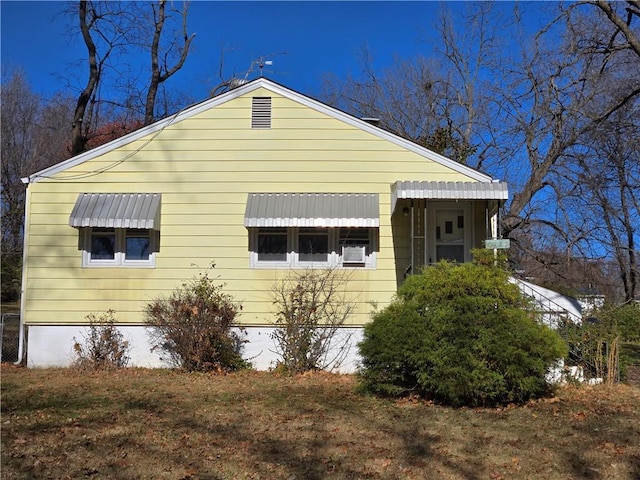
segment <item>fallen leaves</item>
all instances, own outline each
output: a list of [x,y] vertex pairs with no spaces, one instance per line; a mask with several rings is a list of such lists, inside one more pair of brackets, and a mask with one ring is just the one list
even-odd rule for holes
[[234,375],[185,375],[174,372],[139,370],[132,374],[76,376],[66,371],[3,370],[3,386],[7,375],[13,388],[3,391],[2,460],[3,480],[23,478],[26,471],[34,478],[160,478],[203,480],[213,471],[217,478],[297,478],[362,478],[443,479],[480,478],[505,479],[543,478],[550,480],[572,478],[576,471],[571,459],[581,458],[603,478],[633,478],[634,458],[640,458],[640,446],[633,441],[640,435],[639,391],[622,387],[615,394],[603,388],[561,389],[555,397],[498,409],[450,409],[414,398],[392,401],[356,394],[354,376],[319,373],[282,378],[268,373],[245,372]]
[[586,419],[587,415],[584,411],[580,411],[573,414],[572,417],[573,418],[579,421],[583,421]]

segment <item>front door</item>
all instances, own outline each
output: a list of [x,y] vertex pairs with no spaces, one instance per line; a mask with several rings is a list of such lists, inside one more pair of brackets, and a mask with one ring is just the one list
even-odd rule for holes
[[436,207],[434,210],[432,229],[433,235],[433,254],[436,262],[442,260],[454,261],[461,263],[469,260],[470,256],[470,235],[471,227],[469,218],[468,209],[461,205],[455,205],[449,206]]

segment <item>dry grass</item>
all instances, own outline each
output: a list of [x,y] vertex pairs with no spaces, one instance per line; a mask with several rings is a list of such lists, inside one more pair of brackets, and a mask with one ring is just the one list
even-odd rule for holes
[[581,478],[606,479],[640,479],[640,389],[630,386],[566,388],[553,398],[518,407],[499,409],[450,409],[418,401],[388,401],[356,394],[354,377],[319,374],[283,378],[269,373],[246,372],[225,376],[183,374],[170,371],[129,369],[113,373],[82,375],[69,370],[32,370],[2,365],[2,479],[289,479],[558,479]]

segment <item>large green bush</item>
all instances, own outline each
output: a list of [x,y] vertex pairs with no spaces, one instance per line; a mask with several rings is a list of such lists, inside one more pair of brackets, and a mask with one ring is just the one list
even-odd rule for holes
[[489,264],[455,264],[441,262],[408,279],[399,290],[394,300],[388,307],[374,315],[373,321],[365,326],[363,339],[359,346],[362,359],[361,384],[366,390],[380,394],[398,396],[412,393],[453,406],[480,406],[522,402],[545,394],[549,387],[544,377],[553,362],[566,354],[566,347],[555,332],[537,322],[529,308],[529,304],[517,287],[509,282],[507,271]]

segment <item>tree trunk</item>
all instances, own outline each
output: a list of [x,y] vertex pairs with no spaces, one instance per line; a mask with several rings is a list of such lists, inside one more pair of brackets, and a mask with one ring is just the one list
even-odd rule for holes
[[[156,100],[160,85],[181,69],[185,62],[189,52],[190,45],[195,35],[188,36],[187,29],[187,16],[188,10],[186,5],[182,12],[183,40],[183,45],[179,49],[180,53],[180,57],[176,64],[170,68],[167,64],[160,66],[159,54],[162,32],[166,18],[165,8],[166,6],[166,0],[159,0],[158,5],[157,15],[154,7],[154,33],[150,49],[151,57],[151,76],[145,104],[145,113],[144,124],[149,125],[155,121],[155,115],[154,113]],[[162,67],[164,67],[164,75],[162,72]]]
[[91,36],[90,29],[94,19],[88,19],[89,14],[87,0],[80,0],[79,5],[78,15],[82,36],[88,51],[89,77],[86,86],[78,98],[74,114],[72,126],[72,135],[71,154],[76,155],[85,151],[87,138],[84,131],[85,113],[90,100],[95,90],[99,80],[99,71],[97,59],[96,47]]

